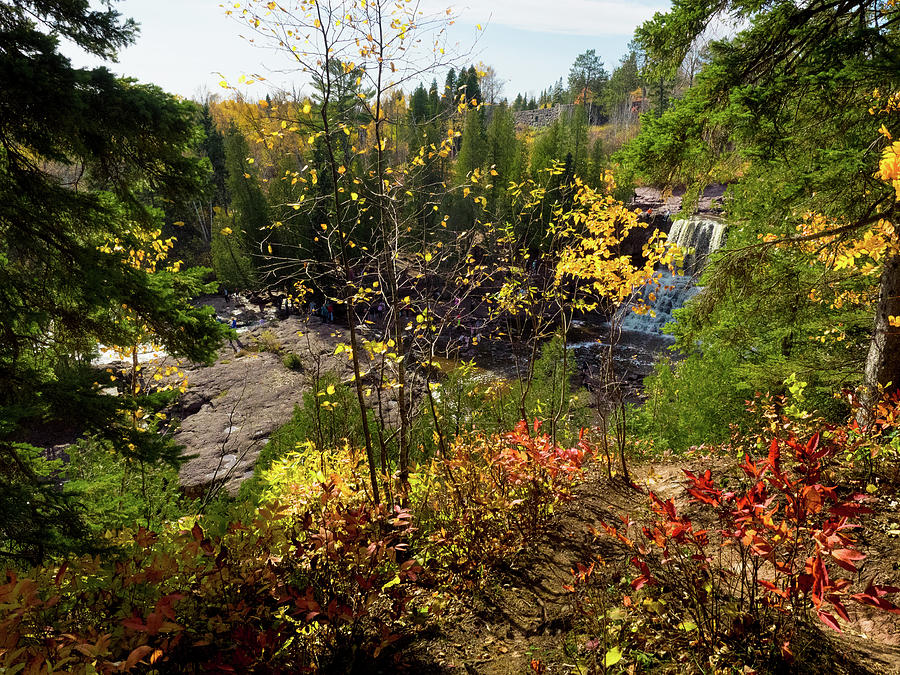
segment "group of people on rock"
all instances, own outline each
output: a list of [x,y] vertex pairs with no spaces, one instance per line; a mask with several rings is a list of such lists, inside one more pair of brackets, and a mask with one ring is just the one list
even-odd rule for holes
[[[451,312],[455,312],[455,320],[450,321],[451,334],[457,334],[451,340],[458,341],[460,349],[468,351],[472,349],[481,341],[485,320],[480,318],[471,321],[472,316],[465,316],[464,301],[459,297],[454,297],[449,303]],[[313,297],[308,304],[308,316],[318,316],[322,323],[335,323],[335,302],[327,298],[320,300]],[[250,300],[260,306],[260,311],[268,303],[274,304],[280,319],[282,314],[296,313],[298,307],[285,296],[270,294],[269,299],[255,293]],[[383,300],[377,299],[361,311],[363,320],[373,323],[379,323],[387,318],[389,308]],[[407,303],[398,309],[401,320],[411,319],[416,316],[416,309]],[[225,299],[226,306],[230,306],[238,294],[223,288],[222,293]],[[231,329],[236,329],[238,325],[236,317],[229,321]]]
[[317,303],[315,299],[311,299],[309,305],[309,312],[310,316],[319,316],[323,323],[333,323],[335,307],[333,302],[329,300],[325,300],[321,304]]

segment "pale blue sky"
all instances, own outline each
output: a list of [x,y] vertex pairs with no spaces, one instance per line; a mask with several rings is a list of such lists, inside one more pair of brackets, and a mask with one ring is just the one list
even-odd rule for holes
[[[618,62],[639,23],[669,6],[668,0],[503,0],[456,2],[452,0],[423,0],[428,7],[437,9],[452,5],[461,18],[451,30],[451,37],[465,52],[478,37],[471,61],[480,61],[493,66],[505,84],[503,93],[511,99],[519,92],[536,93],[566,74],[577,54],[594,48],[609,70]],[[256,48],[239,37],[241,25],[226,15],[218,0],[123,0],[117,5],[121,13],[141,23],[141,34],[136,44],[122,51],[118,64],[108,65],[114,72],[157,84],[167,91],[189,97],[201,96],[204,91],[221,94],[219,72],[230,82],[236,83],[240,75],[285,66],[284,56]],[[76,65],[94,65],[98,62],[70,48],[63,48]],[[282,85],[292,84],[282,74],[271,78]],[[485,27],[481,33],[474,28],[478,22]],[[442,84],[446,72],[435,74]],[[299,76],[295,84],[303,84]]]

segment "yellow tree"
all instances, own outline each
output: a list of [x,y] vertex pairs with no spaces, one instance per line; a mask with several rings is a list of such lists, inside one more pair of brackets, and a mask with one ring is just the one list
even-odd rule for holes
[[[297,72],[308,76],[314,89],[313,104],[307,102],[294,108],[295,119],[284,119],[284,130],[302,135],[311,149],[325,160],[301,177],[306,190],[292,207],[319,216],[317,242],[327,250],[325,265],[303,265],[299,269],[315,274],[321,269],[338,288],[335,300],[343,305],[347,315],[349,346],[374,498],[379,498],[373,441],[369,429],[369,412],[360,359],[363,346],[358,329],[360,305],[376,294],[384,298],[390,310],[391,339],[397,344],[396,393],[399,410],[398,440],[400,479],[403,483],[409,467],[410,406],[403,355],[406,346],[400,273],[405,257],[398,248],[409,245],[406,215],[397,208],[396,197],[405,193],[405,172],[392,165],[391,159],[398,151],[396,139],[390,132],[389,103],[393,94],[448,61],[446,28],[453,20],[452,13],[425,14],[421,2],[390,2],[386,0],[292,0],[286,3],[249,0],[226,10],[250,28],[253,40],[275,46],[287,57]],[[430,152],[450,152],[441,147]]]
[[[166,414],[158,410],[159,403],[152,398],[164,392],[186,392],[188,382],[185,373],[177,366],[166,362],[157,332],[139,312],[127,303],[122,303],[115,318],[117,334],[128,338],[127,344],[102,345],[101,350],[130,365],[124,376],[126,380],[123,395],[119,397],[120,413],[125,421],[121,429],[125,447],[121,448],[127,467],[122,478],[122,490],[125,485],[129,468],[136,464],[141,478],[141,485],[147,508],[147,521],[149,527],[153,506],[147,487],[147,463],[165,462],[174,465],[180,460],[179,450],[167,443],[158,426],[166,420]],[[176,241],[174,237],[164,239],[160,229],[152,229],[134,223],[129,230],[98,247],[101,253],[121,258],[123,264],[152,277],[164,275],[171,277],[182,273],[182,262],[167,259]],[[112,381],[117,380],[112,370],[108,368]],[[196,276],[197,271],[190,271],[190,276]]]
[[[563,164],[555,163],[543,173],[540,183],[530,180],[509,186],[521,221],[535,220],[544,229],[541,244],[522,245],[522,234],[509,225],[498,243],[506,249],[500,257],[507,266],[504,283],[497,296],[496,315],[508,317],[508,332],[528,337],[529,350],[524,371],[520,372],[518,397],[521,417],[529,416],[525,406],[539,343],[557,332],[563,339],[562,366],[565,373],[568,358],[567,337],[574,315],[598,311],[607,316],[621,316],[623,311],[647,312],[652,311],[643,299],[642,291],[659,283],[661,267],[676,265],[680,251],[666,246],[664,235],[658,231],[651,234],[638,260],[622,252],[622,245],[634,231],[648,226],[639,220],[639,212],[628,208],[612,196],[615,186],[612,174],[606,173],[603,189],[594,189],[577,177],[566,178]],[[566,407],[566,401],[549,401],[547,419],[555,439],[559,419]],[[605,360],[604,382],[614,381],[611,352]],[[624,428],[617,433],[624,472]],[[610,353],[616,340],[610,339]],[[647,299],[655,299],[650,291]]]

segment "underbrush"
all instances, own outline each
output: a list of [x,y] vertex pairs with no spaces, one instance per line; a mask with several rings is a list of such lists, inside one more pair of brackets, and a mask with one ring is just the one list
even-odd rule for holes
[[227,521],[189,516],[153,532],[145,529],[119,531],[108,542],[118,552],[105,560],[93,557],[73,558],[61,565],[7,571],[0,587],[0,671],[35,673],[103,673],[157,670],[185,672],[345,672],[378,657],[401,637],[412,635],[440,605],[439,584],[477,583],[482,568],[536,536],[559,501],[567,498],[592,448],[584,444],[566,450],[524,424],[502,436],[459,438],[450,453],[418,468],[403,504],[375,504],[366,492],[367,473],[364,461],[349,444],[321,451],[309,443],[274,463],[262,476],[259,506],[236,508]]
[[[686,470],[684,494],[666,497],[649,491],[649,514],[636,520],[624,515],[619,523],[606,523],[596,537],[617,542],[623,557],[637,573],[623,590],[617,584],[622,575],[605,570],[607,561],[596,559],[574,569],[571,591],[579,619],[578,656],[591,672],[605,672],[617,662],[638,664],[665,643],[671,659],[699,672],[721,668],[761,667],[767,672],[787,667],[798,658],[798,637],[813,634],[820,628],[841,631],[854,620],[851,605],[862,605],[898,615],[900,610],[891,599],[900,588],[880,584],[864,566],[860,521],[878,488],[864,480],[878,457],[892,458],[897,400],[877,407],[872,426],[862,430],[855,420],[837,427],[795,409],[784,399],[764,399],[749,405],[748,416],[757,420],[756,433],[735,432],[730,443],[720,448],[721,457],[744,457],[716,478],[710,468],[697,473]],[[863,492],[846,488],[853,483],[867,487]]]

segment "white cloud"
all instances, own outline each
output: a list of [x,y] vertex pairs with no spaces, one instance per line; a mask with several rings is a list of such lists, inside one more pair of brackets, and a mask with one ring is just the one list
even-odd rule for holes
[[667,10],[671,3],[664,0],[650,0],[646,2],[631,0],[490,0],[486,2],[455,3],[438,0],[422,0],[422,8],[428,12],[452,7],[462,20],[471,23],[491,24],[532,31],[577,35],[630,35],[637,26],[653,16],[654,12]]

